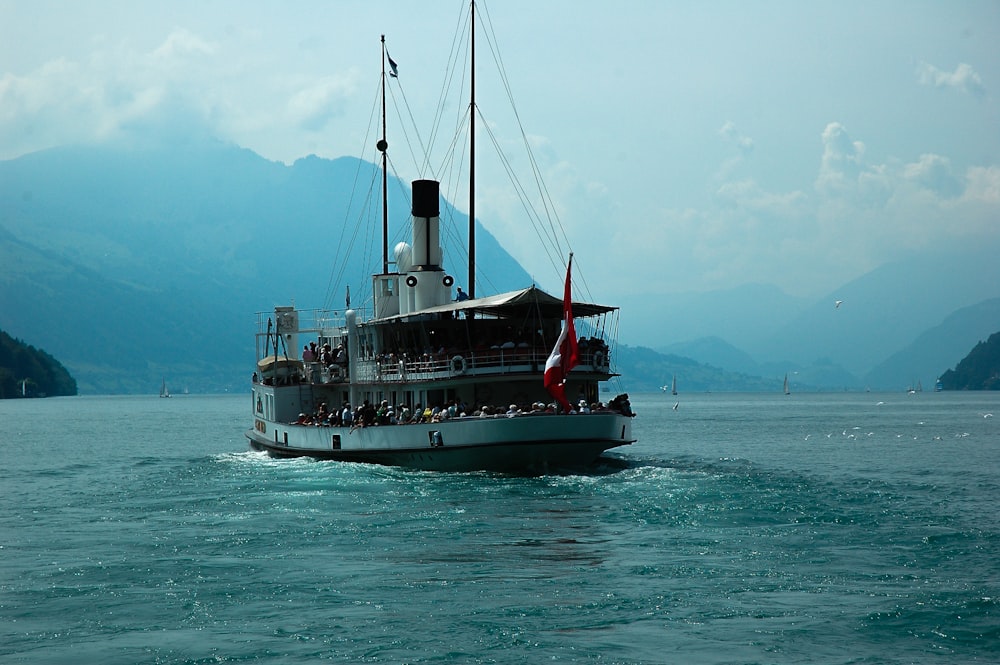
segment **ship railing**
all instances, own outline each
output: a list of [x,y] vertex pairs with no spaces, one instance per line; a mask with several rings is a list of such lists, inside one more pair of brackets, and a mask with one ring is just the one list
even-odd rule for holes
[[[464,353],[456,352],[441,354],[428,354],[417,359],[405,359],[387,358],[361,360],[356,371],[356,379],[359,383],[408,382],[450,379],[466,376],[485,377],[519,374],[529,374],[543,371],[550,352],[539,349],[514,349],[494,349]],[[574,371],[609,372],[609,360],[605,352],[584,350],[580,354],[580,362]],[[345,372],[325,382],[347,381]]]
[[319,362],[305,363],[304,369],[306,382],[316,384],[344,383],[349,381],[347,370],[345,367],[335,364],[327,366]]
[[[295,330],[282,329],[282,333],[314,333],[321,335],[342,330],[346,325],[344,310],[312,309],[308,310],[296,310],[298,318],[298,324]],[[275,331],[276,317],[275,311],[257,312],[256,317],[257,335],[267,334],[267,322],[271,319],[272,325],[271,333]]]

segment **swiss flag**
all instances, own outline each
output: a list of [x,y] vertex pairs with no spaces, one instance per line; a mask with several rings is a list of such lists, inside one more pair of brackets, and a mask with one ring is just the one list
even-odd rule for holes
[[550,394],[562,407],[567,413],[573,409],[565,397],[565,382],[569,371],[579,363],[578,348],[572,312],[571,283],[571,276],[572,254],[570,255],[565,282],[563,305],[563,323],[560,334],[552,351],[546,362],[544,376],[544,386]]

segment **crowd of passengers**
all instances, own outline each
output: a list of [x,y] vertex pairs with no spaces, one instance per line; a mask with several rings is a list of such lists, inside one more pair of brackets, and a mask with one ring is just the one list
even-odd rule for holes
[[[492,344],[483,343],[471,348],[456,346],[408,350],[388,352],[375,355],[374,358],[384,372],[390,373],[403,370],[408,371],[427,371],[446,363],[455,356],[465,357],[470,356],[502,358],[513,361],[520,360],[543,360],[548,356],[550,349],[534,347],[525,341],[516,342],[509,340],[504,342],[497,341]],[[606,360],[608,348],[605,340],[595,337],[581,337],[578,343],[579,355],[582,363],[589,364],[596,353],[601,352]]]
[[[512,417],[522,415],[558,414],[562,409],[555,403],[536,402],[525,406],[510,404],[507,408],[485,405],[471,409],[463,402],[452,400],[445,405],[423,406],[418,403],[412,409],[407,405],[391,406],[387,400],[382,400],[378,407],[365,400],[363,404],[353,407],[346,401],[341,408],[329,410],[326,403],[321,403],[314,414],[300,413],[298,418],[293,424],[330,427],[351,427],[399,425],[422,423],[435,423],[453,419],[468,418]],[[634,416],[626,393],[605,404],[601,402],[588,403],[586,399],[579,399],[575,408],[569,413],[580,414],[607,411],[615,411],[627,416]]]
[[329,343],[325,343],[321,346],[316,342],[311,342],[304,346],[302,352],[302,359],[304,363],[309,363],[318,362],[328,367],[333,365],[346,366],[348,362],[348,355],[342,343],[334,350]]
[[[391,375],[396,373],[430,371],[445,367],[456,356],[463,356],[470,352],[456,347],[448,348],[440,347],[434,350],[383,353],[374,357],[381,373]],[[343,343],[334,348],[328,343],[320,345],[316,342],[311,342],[302,349],[303,364],[320,363],[328,368],[336,368],[340,377],[345,377],[348,360],[348,354]],[[512,361],[534,359],[540,361],[549,355],[547,350],[533,348],[525,342],[509,342],[479,345],[471,351],[483,359],[495,354],[499,358],[503,354]],[[603,353],[603,364],[608,362],[608,348],[605,340],[595,337],[581,337],[578,342],[580,363],[591,364],[596,353]],[[302,375],[294,374],[276,379],[269,377],[260,378],[255,371],[253,378],[254,383],[260,381],[267,385],[293,385],[302,382],[310,382],[309,374]],[[331,377],[335,376],[331,370]]]

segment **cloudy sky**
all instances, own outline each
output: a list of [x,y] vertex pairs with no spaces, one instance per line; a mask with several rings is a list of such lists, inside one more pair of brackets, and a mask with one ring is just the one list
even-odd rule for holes
[[[704,291],[754,282],[773,284],[794,295],[820,296],[886,261],[928,248],[979,244],[1000,238],[1000,2],[700,1],[495,0],[480,3],[480,14],[488,12],[518,113],[593,298],[614,302],[616,292]],[[56,145],[159,133],[208,133],[288,164],[307,154],[372,156],[364,142],[377,83],[382,32],[400,69],[400,92],[416,121],[429,127],[466,1],[336,0],[288,3],[211,0],[165,2],[0,0],[0,160]],[[476,214],[543,285],[558,290],[559,277],[507,184],[496,178],[498,167],[482,166]],[[500,107],[489,48],[480,39],[480,108],[500,144],[518,144],[521,130]],[[395,170],[404,179],[432,175],[421,171],[390,130]]]

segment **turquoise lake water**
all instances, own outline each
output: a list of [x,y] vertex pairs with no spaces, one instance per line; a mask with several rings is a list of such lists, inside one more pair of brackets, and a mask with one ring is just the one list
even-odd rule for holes
[[1000,393],[633,396],[638,443],[608,454],[613,459],[586,473],[523,478],[480,473],[442,474],[310,460],[273,460],[249,450],[242,432],[249,426],[249,396],[93,397],[0,401],[0,663],[950,663],[1000,663]]

